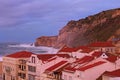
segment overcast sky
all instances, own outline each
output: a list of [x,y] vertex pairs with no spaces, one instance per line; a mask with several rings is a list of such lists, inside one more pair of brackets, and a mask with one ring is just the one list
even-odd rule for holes
[[43,35],[48,36],[57,35],[60,29],[67,24],[68,21],[73,20],[78,20],[85,17],[98,13],[104,10],[112,9],[116,8],[120,8],[120,0],[0,0],[0,42],[34,42],[36,38]]

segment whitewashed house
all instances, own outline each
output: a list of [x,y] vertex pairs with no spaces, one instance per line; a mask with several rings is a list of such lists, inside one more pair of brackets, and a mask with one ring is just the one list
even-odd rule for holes
[[88,54],[94,50],[86,46],[81,46],[72,48],[65,46],[57,52],[59,53],[57,54],[69,54],[71,57],[76,58],[81,58],[85,56],[90,56],[90,54]]
[[33,53],[25,51],[19,51],[21,52],[17,52],[12,54],[7,55],[4,57],[3,58],[3,62],[2,66],[3,74],[2,72],[3,78],[3,80],[27,80],[27,74],[26,76],[27,70],[26,71],[27,66],[26,63],[29,58]]
[[62,73],[62,71],[64,68],[65,67],[69,64],[69,62],[64,60],[62,61],[61,61],[46,69],[44,73],[44,76],[43,74],[41,79],[44,80],[61,80],[62,78],[61,79]]
[[28,77],[27,75],[27,80],[40,80],[41,79],[41,75],[45,72],[46,69],[54,65],[59,62],[63,61],[64,59],[66,61],[68,57],[69,59],[69,55],[67,54],[37,54],[39,55],[34,54],[32,55],[31,56],[28,62],[27,61],[28,70],[27,68],[28,72],[27,70]]
[[78,60],[75,61],[77,62],[71,63],[73,64],[65,68],[63,72],[62,73],[62,79],[65,80],[70,80],[68,79],[73,80],[95,80],[99,77],[106,71],[112,71],[120,68],[120,66],[116,65],[119,64],[116,62],[119,62],[116,56],[110,54],[110,55],[103,53],[99,52],[95,52],[95,53],[92,54],[94,55],[85,58],[85,57],[82,58]]
[[90,44],[87,46],[93,49],[98,50],[102,52],[115,53],[116,48],[114,44],[111,42],[95,42]]

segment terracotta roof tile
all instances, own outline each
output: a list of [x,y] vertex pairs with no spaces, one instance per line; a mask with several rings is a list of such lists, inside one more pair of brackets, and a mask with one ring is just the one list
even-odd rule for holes
[[113,42],[95,42],[88,45],[90,47],[116,47],[111,43]]
[[82,67],[81,67],[77,70],[84,71],[91,68],[98,66],[102,64],[107,63],[103,61],[100,61],[95,63]]
[[57,54],[55,55],[61,57],[65,58],[69,58],[71,57],[67,54]]
[[57,57],[53,58],[51,58],[47,60],[49,62],[55,60]]
[[17,52],[12,54],[6,55],[6,57],[19,58],[28,58],[34,53],[25,51],[19,51],[21,52]]
[[58,51],[61,52],[75,52],[81,49],[84,51],[82,52],[88,52],[92,51],[89,47],[85,46],[81,46],[72,48],[65,46],[60,50]]
[[114,63],[117,59],[117,56],[110,53],[106,53],[106,56],[107,54],[108,58],[105,59],[107,60]]
[[69,66],[64,69],[66,72],[66,70],[72,72],[70,71],[74,72],[76,69],[76,68]]
[[95,52],[91,54],[93,55],[91,56],[95,57],[99,57],[104,53],[102,52]]
[[105,74],[104,75],[112,77],[120,77],[120,69],[110,72],[105,72]]
[[73,64],[76,64],[77,62],[77,65],[71,66],[72,64],[71,64],[64,69],[65,70],[70,71],[71,72],[72,71],[73,72],[77,69],[75,67],[79,65],[80,64],[81,64],[92,61],[94,58],[95,57],[90,56],[86,56],[80,59],[77,59]]
[[65,58],[69,58],[70,56],[67,54],[38,54],[37,56],[40,60],[45,61],[46,61],[55,56],[57,56]]
[[67,63],[67,61],[62,61],[52,66],[45,70],[48,71],[49,71],[49,72],[54,70],[59,67]]
[[64,47],[60,50],[58,51],[61,52],[75,52],[79,49],[78,48],[74,48]]
[[94,50],[91,49],[84,49],[80,52],[85,53],[89,53]]
[[38,54],[37,56],[40,60],[45,61],[46,61],[56,55],[54,54]]
[[117,59],[117,57],[116,56],[112,56],[105,59],[107,60],[114,63]]
[[87,62],[89,62],[95,58],[91,56],[84,56],[84,57],[79,59],[74,62],[74,63],[78,63],[81,64]]

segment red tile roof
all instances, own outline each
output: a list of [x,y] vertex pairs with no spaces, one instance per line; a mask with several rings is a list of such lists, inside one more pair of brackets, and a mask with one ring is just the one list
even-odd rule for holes
[[51,58],[55,56],[57,56],[65,58],[69,58],[70,56],[67,54],[38,54],[37,56],[40,60],[45,61],[46,61]]
[[105,63],[107,62],[101,61],[95,63],[82,67],[81,67],[77,70],[84,71],[93,67],[99,66],[100,65]]
[[95,58],[91,56],[84,56],[84,57],[79,59],[74,62],[74,63],[78,63],[81,64],[87,62],[89,62]]
[[82,51],[80,52],[84,53],[88,53],[94,50],[86,46],[81,46],[77,48],[82,49]]
[[102,52],[95,52],[91,54],[93,55],[91,56],[95,57],[99,57],[104,53]]
[[86,56],[82,58],[75,61],[73,64],[77,63],[77,65],[73,66],[70,65],[64,69],[66,70],[71,72],[72,71],[73,72],[77,69],[75,67],[80,64],[81,64],[92,61],[94,58],[95,57],[90,56]]
[[113,42],[94,42],[96,43],[92,43],[87,46],[91,47],[116,47],[111,43]]
[[109,57],[105,59],[107,60],[114,63],[117,59],[117,57],[113,56],[115,57]]
[[110,57],[105,59],[107,60],[114,63],[117,59],[117,57]]
[[106,72],[104,75],[112,77],[120,77],[120,69],[110,72]]
[[58,51],[61,52],[75,52],[81,49],[84,51],[82,52],[88,52],[92,51],[89,47],[85,46],[81,46],[72,48],[65,46],[60,50]]
[[55,55],[61,57],[65,58],[69,58],[71,57],[67,54],[57,54]]
[[21,52],[17,52],[12,54],[6,55],[6,57],[19,58],[28,58],[34,53],[25,51],[19,51]]
[[107,60],[114,63],[117,59],[117,56],[110,53],[106,53],[106,56],[107,54],[108,58],[105,59]]
[[120,53],[118,52],[114,53],[117,55],[120,55]]
[[63,68],[63,64],[64,65],[68,62],[66,61],[62,61],[52,66],[45,70],[48,71],[50,71],[48,72],[55,70],[57,68],[62,66]]
[[94,50],[91,49],[84,49],[80,52],[85,53],[89,53]]
[[88,50],[91,49],[89,47],[85,46],[79,46],[78,49],[79,49],[86,50],[84,49]]
[[60,50],[58,51],[60,52],[75,52],[79,49],[75,48],[64,47]]
[[66,72],[66,70],[71,72],[72,71],[73,72],[77,69],[74,67],[69,66],[64,69]]
[[46,61],[56,55],[54,54],[38,54],[37,56],[40,60],[45,61]]
[[55,60],[57,57],[53,58],[51,58],[47,60],[49,62]]

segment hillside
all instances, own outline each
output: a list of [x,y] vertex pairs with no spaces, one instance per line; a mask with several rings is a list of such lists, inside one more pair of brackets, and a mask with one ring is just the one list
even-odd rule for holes
[[[77,21],[71,20],[71,21],[67,23],[67,25],[62,28],[59,32],[57,39],[53,40],[56,42],[50,46],[57,47],[63,47],[61,46],[66,45],[70,47],[74,47],[82,45],[85,45],[92,42],[99,41],[105,41],[113,39],[119,39],[120,37],[120,9],[118,8],[119,9],[115,9],[104,11],[103,12],[84,18],[86,19],[81,19]],[[37,38],[36,42],[39,42],[44,43],[44,41],[41,42],[40,38],[39,41]],[[48,42],[50,42],[49,39]],[[42,45],[45,46],[47,45]],[[49,36],[48,38],[50,38]],[[47,44],[47,41],[46,42]]]

